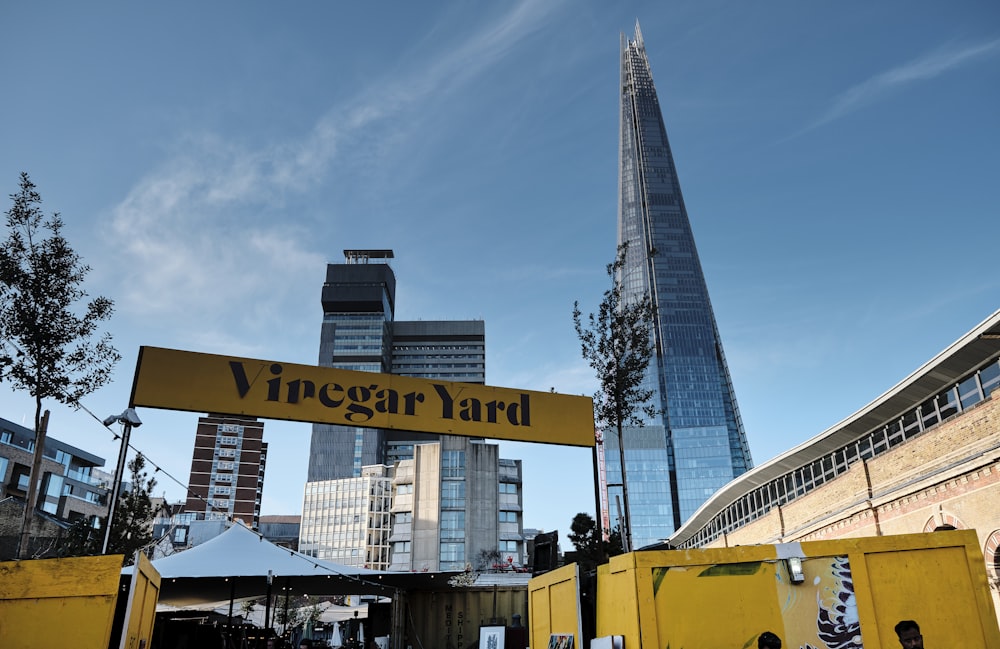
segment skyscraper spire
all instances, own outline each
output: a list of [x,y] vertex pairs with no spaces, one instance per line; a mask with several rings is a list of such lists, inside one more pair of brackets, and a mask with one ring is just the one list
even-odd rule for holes
[[[647,373],[646,384],[660,413],[643,427],[626,429],[623,435],[633,544],[637,548],[665,539],[715,491],[753,465],[678,178],[638,21],[632,41],[622,36],[621,65],[618,244],[629,243],[622,279],[627,300],[648,292],[655,307],[653,330],[655,354]],[[615,482],[621,485],[621,468],[617,453],[608,452],[609,500],[615,503]],[[614,431],[606,431],[607,443],[617,447]]]

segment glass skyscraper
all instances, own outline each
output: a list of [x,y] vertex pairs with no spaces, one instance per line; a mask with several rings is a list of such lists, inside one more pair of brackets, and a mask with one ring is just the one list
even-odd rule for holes
[[[633,39],[621,36],[621,67],[618,240],[629,245],[622,277],[626,301],[649,293],[655,308],[653,331],[655,353],[646,376],[646,388],[653,391],[653,403],[661,412],[642,427],[624,430],[625,463],[633,547],[638,548],[664,540],[720,487],[752,467],[751,457],[681,190],[638,22]],[[611,524],[615,526],[621,501],[621,472],[616,431],[605,431]]]

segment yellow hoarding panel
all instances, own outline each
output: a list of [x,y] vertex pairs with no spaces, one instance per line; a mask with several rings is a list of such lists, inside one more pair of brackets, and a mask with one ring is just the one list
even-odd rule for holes
[[152,635],[160,587],[160,575],[151,562],[141,551],[136,551],[125,616],[125,623],[118,649],[134,649],[152,646]]
[[140,348],[130,405],[199,412],[241,415],[287,420],[580,446],[594,446],[593,403],[589,397],[567,395],[407,377],[149,347]]
[[118,592],[122,555],[0,562],[0,647],[26,649],[49,649],[53,647],[107,647],[111,634]]
[[928,647],[960,646],[964,649],[1000,649],[1000,637],[976,532],[965,530],[933,533],[696,550],[634,552],[614,558],[598,572],[597,636],[624,635],[626,649],[709,647],[756,648],[759,635],[766,630],[777,634],[787,647],[887,649],[898,646],[893,627],[901,619],[917,620]]
[[528,586],[529,616],[529,647],[548,647],[552,635],[573,635],[573,648],[584,649],[589,646],[589,640],[585,641],[582,637],[582,622],[579,583],[579,572],[577,564],[571,564],[543,574],[530,580]]
[[897,641],[893,628],[895,622],[910,619],[918,620],[925,644],[929,647],[941,647],[955,644],[961,633],[961,647],[969,649],[984,649],[998,645],[988,643],[982,618],[987,618],[977,604],[976,595],[987,590],[986,584],[975,584],[969,569],[968,555],[963,547],[932,548],[904,553],[886,552],[866,555],[868,574],[876,618],[894,623],[880,626],[883,646],[890,647]]

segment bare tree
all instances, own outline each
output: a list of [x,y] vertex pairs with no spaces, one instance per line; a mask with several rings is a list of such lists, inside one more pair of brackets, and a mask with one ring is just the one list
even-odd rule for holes
[[653,305],[649,295],[645,294],[633,299],[626,299],[623,280],[627,243],[618,247],[616,260],[605,268],[613,286],[605,291],[597,314],[590,313],[585,322],[578,301],[574,303],[573,317],[576,332],[581,343],[582,355],[596,372],[601,387],[594,396],[595,420],[598,426],[616,431],[621,465],[621,485],[624,509],[622,542],[625,552],[632,549],[632,533],[625,466],[623,431],[628,426],[640,427],[645,423],[640,415],[652,418],[659,410],[649,402],[654,392],[643,386],[643,380],[654,351],[652,339]]
[[49,399],[76,406],[80,398],[107,383],[120,356],[112,345],[109,332],[102,335],[96,342],[92,340],[99,322],[109,319],[113,311],[113,301],[100,296],[85,304],[80,315],[75,308],[88,295],[81,286],[89,270],[62,234],[63,221],[57,212],[46,220],[40,208],[41,198],[26,173],[21,173],[19,192],[10,195],[14,205],[6,212],[7,238],[0,247],[0,381],[7,381],[16,389],[28,391],[35,399],[36,456],[30,478],[19,557],[27,552],[27,529],[33,513],[45,432],[42,414],[43,402]]

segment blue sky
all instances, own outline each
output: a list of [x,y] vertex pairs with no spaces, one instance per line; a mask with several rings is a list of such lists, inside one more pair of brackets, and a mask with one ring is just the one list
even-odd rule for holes
[[[597,384],[581,356],[570,319],[574,300],[593,311],[606,285],[604,266],[615,255],[619,34],[640,21],[685,197],[754,458],[758,464],[819,433],[871,401],[999,308],[1000,44],[1000,5],[991,1],[794,2],[621,2],[531,0],[505,3],[243,3],[4,3],[0,10],[0,190],[16,192],[19,171],[29,172],[50,211],[61,212],[69,240],[92,268],[86,288],[117,302],[110,329],[123,356],[112,383],[83,401],[99,420],[126,407],[139,345],[316,363],[325,263],[340,263],[344,248],[392,248],[399,319],[485,319],[488,384],[589,395]],[[504,442],[502,455],[525,461],[525,526],[566,531],[575,512],[593,510],[591,454],[586,450]],[[162,469],[159,490],[178,500],[188,476],[197,414],[144,409],[132,442]],[[309,425],[268,421],[265,435],[271,449],[263,506],[264,514],[299,513],[308,452]],[[114,436],[88,415],[51,402],[50,435],[116,462]],[[0,416],[31,425],[32,399],[0,384]]]

